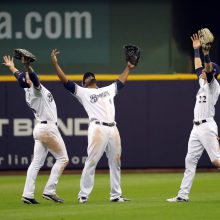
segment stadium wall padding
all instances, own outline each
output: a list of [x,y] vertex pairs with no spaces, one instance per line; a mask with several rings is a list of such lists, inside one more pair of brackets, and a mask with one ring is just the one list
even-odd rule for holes
[[[194,80],[183,80],[171,81],[128,81],[124,89],[115,97],[116,115],[116,120],[122,140],[122,167],[130,169],[137,168],[143,169],[148,168],[180,168],[184,167],[184,161],[187,150],[187,146],[188,140],[192,127],[195,98],[198,88],[198,82]],[[23,89],[20,88],[16,82],[2,82],[0,88],[0,98],[1,102],[0,115],[0,170],[26,169],[31,160],[33,150],[34,142],[32,135],[32,129],[34,124],[33,115],[25,102]],[[68,168],[73,169],[81,169],[87,154],[87,134],[88,122],[86,112],[76,98],[71,95],[63,86],[60,82],[42,82],[52,93],[57,105],[58,114],[61,134],[65,142],[70,159]],[[206,153],[205,152],[199,162],[199,167],[213,167]],[[108,168],[107,159],[104,155],[98,164],[98,168]],[[43,168],[46,169],[50,167],[54,161],[49,153],[49,155]],[[219,105],[217,102],[216,109],[216,123],[220,122]],[[100,82],[99,86],[105,86],[112,82]]]

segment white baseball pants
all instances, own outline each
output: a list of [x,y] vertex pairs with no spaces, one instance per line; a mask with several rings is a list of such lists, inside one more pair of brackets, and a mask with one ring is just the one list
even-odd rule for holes
[[88,135],[88,145],[87,152],[88,156],[86,160],[84,168],[81,176],[80,185],[80,191],[77,198],[84,197],[88,198],[88,197],[92,190],[94,185],[94,181],[95,171],[97,164],[105,151],[108,159],[108,163],[110,171],[110,199],[114,199],[122,195],[120,184],[121,172],[121,141],[120,137],[119,132],[116,126],[110,127],[102,125],[98,125],[93,122],[89,124]]
[[189,195],[195,174],[198,161],[203,153],[204,149],[206,150],[211,161],[218,160],[220,161],[220,152],[219,143],[217,139],[218,134],[218,130],[216,122],[214,120],[198,125],[194,125],[192,130],[190,136],[188,144],[188,151],[185,160],[185,168],[184,177],[183,177],[179,192],[178,191],[178,196],[185,199],[189,199]]
[[51,172],[48,180],[43,192],[45,194],[53,195],[56,194],[56,186],[61,175],[68,162],[68,157],[65,145],[57,126],[55,124],[37,124],[34,129],[33,134],[35,141],[34,149],[34,153],[32,161],[27,171],[27,175],[23,193],[23,197],[34,198],[35,184],[36,179],[39,171],[42,166],[43,166],[48,153],[49,151],[53,155],[56,161],[51,170]]

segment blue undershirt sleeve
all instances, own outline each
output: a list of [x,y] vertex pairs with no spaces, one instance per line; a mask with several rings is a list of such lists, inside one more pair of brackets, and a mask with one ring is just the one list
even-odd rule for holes
[[38,77],[36,73],[34,72],[33,72],[29,74],[30,79],[33,83],[34,87],[36,87],[36,88],[40,86],[40,82]]
[[116,80],[117,89],[118,91],[122,89],[124,86],[124,85],[120,80]]
[[66,83],[64,83],[64,87],[68,90],[73,94],[75,94],[76,88],[76,86],[74,82],[68,80],[68,82]]
[[198,67],[200,68],[195,69],[195,71],[198,77],[199,79],[199,77],[202,73],[203,67]]

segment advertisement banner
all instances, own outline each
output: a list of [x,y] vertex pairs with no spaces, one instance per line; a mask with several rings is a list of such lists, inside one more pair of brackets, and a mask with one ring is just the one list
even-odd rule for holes
[[[0,12],[0,31],[1,51],[4,55],[12,52],[14,48],[25,48],[31,50],[38,58],[38,62],[42,64],[47,63],[50,58],[49,52],[54,48],[61,50],[65,58],[62,63],[65,65],[72,65],[72,62],[79,64],[85,63],[92,64],[106,64],[109,60],[109,10],[108,1],[105,0],[100,3],[92,2],[84,4],[79,2],[64,4],[61,2],[56,2],[52,4],[46,1],[43,5],[36,2],[29,3],[25,2],[18,4],[1,3]],[[94,54],[101,54],[101,56],[94,56]]]
[[[193,110],[195,102],[195,97],[198,87],[198,81],[160,81],[128,82],[126,85],[115,98],[116,114],[116,121],[120,133],[122,145],[122,168],[135,169],[158,168],[183,168],[184,166],[188,140],[193,124]],[[5,170],[26,169],[30,163],[33,154],[34,142],[32,131],[35,121],[32,113],[25,101],[23,88],[22,90],[15,81],[14,82],[1,83],[0,90],[0,98],[1,102],[0,113],[0,170]],[[88,120],[86,112],[76,98],[71,95],[59,82],[41,82],[53,95],[56,102],[59,120],[58,122],[60,131],[66,146],[70,160],[67,169],[82,169],[87,155],[87,138]],[[205,151],[198,165],[200,167],[212,167],[211,163]],[[47,169],[51,167],[55,161],[53,157],[49,154],[42,169]],[[98,164],[98,168],[108,168],[107,158],[104,154],[102,158]],[[220,120],[220,115],[216,112],[216,119],[217,125]],[[102,86],[110,84],[108,82],[102,82]],[[215,109],[219,108],[219,104],[217,104]]]

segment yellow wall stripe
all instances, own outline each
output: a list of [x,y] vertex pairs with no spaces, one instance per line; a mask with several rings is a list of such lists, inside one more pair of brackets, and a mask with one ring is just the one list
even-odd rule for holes
[[[179,74],[130,74],[128,78],[129,81],[139,81],[158,80],[196,80],[197,78],[196,74],[181,73]],[[110,81],[116,80],[118,78],[119,74],[96,74],[96,78],[97,80]],[[41,81],[59,81],[59,78],[56,76],[58,75],[49,75],[39,74],[39,77]],[[14,76],[5,75],[1,75],[0,77],[0,81],[3,82],[17,81],[16,80]],[[69,80],[80,81],[82,80],[82,74],[70,74],[72,75],[67,75],[67,76]]]

